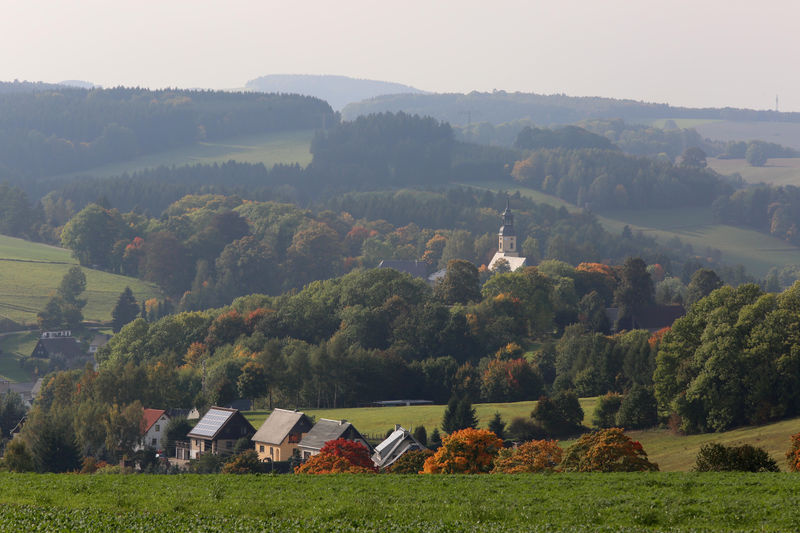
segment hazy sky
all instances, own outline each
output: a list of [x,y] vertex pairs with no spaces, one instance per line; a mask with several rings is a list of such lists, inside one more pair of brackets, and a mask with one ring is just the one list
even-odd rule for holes
[[691,106],[774,108],[777,93],[782,111],[800,111],[800,1],[637,0],[461,1],[413,0],[397,1],[141,0],[0,0],[0,80],[59,81],[76,78],[107,86],[238,88],[249,80],[267,74],[335,74],[397,82],[436,92],[509,91],[616,97]]

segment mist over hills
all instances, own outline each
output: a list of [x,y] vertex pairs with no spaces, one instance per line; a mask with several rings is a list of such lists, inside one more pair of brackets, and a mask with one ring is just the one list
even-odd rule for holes
[[377,96],[369,100],[348,104],[342,111],[343,120],[353,120],[358,116],[372,113],[401,111],[412,114],[426,115],[456,125],[463,125],[472,122],[488,122],[494,125],[526,118],[543,126],[574,123],[582,120],[606,118],[619,118],[632,122],[657,118],[705,119],[747,121],[800,122],[800,113],[788,113],[772,111],[730,108],[699,108],[675,107],[667,104],[601,97],[576,97],[563,94],[545,95],[541,94],[499,91],[484,93],[474,91],[469,93],[425,94],[401,94]]
[[336,110],[340,110],[348,104],[376,97],[382,95],[399,94],[425,94],[422,90],[406,85],[383,81],[351,78],[346,76],[332,75],[310,75],[274,74],[257,78],[247,82],[246,88],[253,91],[263,92],[294,93],[316,97],[325,100]]

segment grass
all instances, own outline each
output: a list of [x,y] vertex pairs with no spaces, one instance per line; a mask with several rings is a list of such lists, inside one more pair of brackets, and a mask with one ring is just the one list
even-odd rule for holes
[[161,166],[177,166],[201,163],[205,164],[222,163],[232,160],[245,163],[262,163],[268,168],[280,163],[287,164],[297,163],[304,166],[311,162],[310,145],[315,130],[299,130],[294,131],[264,134],[227,139],[213,142],[199,142],[193,145],[142,156],[126,161],[60,175],[52,177],[55,179],[89,175],[94,176],[116,176],[125,173],[131,173]]
[[764,183],[776,186],[793,185],[800,186],[800,158],[775,158],[769,159],[766,165],[761,167],[754,167],[750,165],[743,159],[723,159],[709,158],[707,162],[709,167],[721,174],[727,175],[739,173],[747,183]]
[[[376,407],[329,409],[305,409],[304,413],[320,418],[350,421],[362,434],[383,438],[387,430],[398,424],[410,430],[423,424],[429,435],[435,427],[439,427],[447,405],[420,405],[418,406]],[[508,422],[516,417],[528,417],[535,406],[535,401],[507,403],[489,403],[473,404],[478,420],[479,427],[486,427],[496,412],[499,412],[504,421]],[[584,423],[588,425],[599,398],[582,398],[580,402],[585,414]],[[243,414],[257,429],[268,416],[268,411],[250,411]]]
[[[50,295],[58,286],[63,276],[71,266],[77,264],[68,250],[0,235],[0,318],[4,317],[22,324],[33,324],[36,320],[36,315],[45,305]],[[95,321],[110,321],[111,313],[119,294],[129,285],[138,301],[154,297],[162,297],[161,291],[155,285],[132,278],[84,268],[87,281],[87,289],[82,298],[87,298],[87,304],[83,311],[86,320]]]
[[479,476],[421,475],[238,476],[234,475],[74,475],[0,474],[0,526],[3,530],[138,531],[380,531],[483,532],[506,531],[629,531],[656,530],[729,531],[733,530],[790,531],[800,529],[800,511],[795,503],[799,476],[784,474],[705,473],[701,474],[630,473],[622,474],[490,475]]
[[[666,429],[639,430],[626,432],[634,439],[640,441],[651,460],[659,464],[660,469],[665,472],[688,471],[692,468],[697,453],[703,444],[713,442],[729,445],[738,444],[749,444],[763,448],[777,460],[782,469],[786,469],[785,454],[790,445],[790,435],[800,432],[800,417],[755,427],[744,427],[725,432],[685,436],[673,433]],[[383,438],[387,430],[397,423],[410,430],[424,424],[429,434],[440,424],[446,405],[427,405],[422,406],[329,409],[321,410],[308,409],[303,411],[318,418],[341,419],[349,420],[363,435]],[[536,401],[474,404],[479,421],[479,427],[485,428],[495,412],[499,412],[506,423],[515,417],[529,417]],[[580,398],[581,406],[584,412],[584,425],[590,428],[593,414],[600,397]],[[243,414],[258,429],[268,415],[268,411],[250,411]],[[562,441],[562,447],[570,446],[573,440]]]
[[800,150],[800,123],[794,122],[742,121],[718,120],[706,120],[691,126],[695,128],[702,137],[723,141],[735,140],[739,141],[760,140],[779,144]]
[[33,331],[29,332],[5,334],[0,334],[0,379],[16,382],[24,382],[32,380],[29,372],[25,370],[20,366],[20,362],[24,359],[30,356],[39,339],[39,335],[38,331]]
[[[763,278],[771,268],[800,264],[800,249],[782,240],[753,230],[722,224],[714,223],[710,208],[690,208],[606,211],[597,214],[597,218],[606,230],[612,233],[620,233],[626,224],[632,229],[654,237],[663,242],[676,237],[684,243],[691,244],[698,255],[704,254],[708,248],[717,249],[722,253],[722,262],[729,265],[742,264],[749,272]],[[572,211],[576,211],[577,207],[539,191],[502,182],[484,182],[475,187],[493,190],[519,191],[523,195],[536,201],[559,207],[563,206]]]

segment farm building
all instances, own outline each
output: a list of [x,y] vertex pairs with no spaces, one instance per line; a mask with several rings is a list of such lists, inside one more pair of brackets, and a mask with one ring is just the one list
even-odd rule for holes
[[236,441],[243,437],[250,438],[256,433],[255,429],[237,409],[233,409],[213,406],[200,420],[197,424],[187,435],[189,442],[189,459],[195,459],[203,453],[210,453],[222,455],[228,455],[232,453]]
[[304,435],[310,431],[314,424],[304,413],[291,410],[275,409],[264,422],[252,438],[260,460],[265,461],[286,461],[294,455],[299,455],[299,444]]
[[412,436],[410,432],[399,425],[395,425],[395,429],[386,439],[376,446],[375,450],[372,456],[373,463],[380,469],[384,469],[390,466],[400,457],[408,451],[425,449],[425,447],[421,444]]

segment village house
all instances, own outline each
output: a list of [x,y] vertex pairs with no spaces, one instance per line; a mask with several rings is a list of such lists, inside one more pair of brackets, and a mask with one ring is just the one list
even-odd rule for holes
[[310,431],[314,424],[304,413],[296,411],[280,409],[275,409],[261,426],[252,438],[260,460],[265,461],[288,461],[293,455],[300,456],[298,445],[302,438]]
[[163,450],[166,444],[166,430],[170,419],[168,414],[164,410],[152,409],[147,408],[143,412],[143,417],[141,427],[141,431],[142,437],[139,444],[133,449],[140,450],[147,448],[157,450]]
[[376,446],[375,450],[372,456],[372,460],[376,467],[383,469],[390,467],[395,461],[408,451],[427,449],[415,439],[408,430],[399,425],[395,425],[395,429],[386,439]]
[[305,460],[319,453],[321,449],[327,442],[341,438],[362,443],[371,451],[371,447],[363,436],[358,432],[354,426],[345,420],[332,420],[323,418],[316,422],[316,423],[307,434],[303,436],[298,446],[302,459]]
[[222,455],[232,454],[236,441],[242,438],[250,439],[255,433],[255,429],[237,409],[233,409],[213,406],[200,420],[197,424],[187,435],[189,443],[189,459],[195,459],[204,453],[210,453]]
[[85,356],[84,349],[76,339],[71,336],[71,331],[67,330],[63,331],[52,331],[44,332],[41,336],[32,352],[31,357],[40,358],[61,358],[69,360]]

